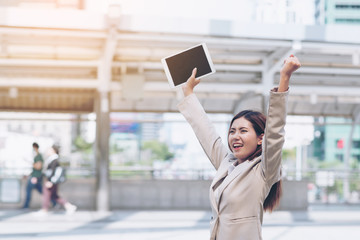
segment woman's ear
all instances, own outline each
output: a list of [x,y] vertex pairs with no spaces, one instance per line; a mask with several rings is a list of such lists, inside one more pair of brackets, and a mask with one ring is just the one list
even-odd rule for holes
[[261,145],[263,140],[264,134],[260,134],[262,135],[258,136],[258,145]]

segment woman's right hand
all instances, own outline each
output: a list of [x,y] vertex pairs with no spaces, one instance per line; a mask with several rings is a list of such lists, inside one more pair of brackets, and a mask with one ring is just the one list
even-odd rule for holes
[[200,83],[200,79],[196,79],[195,77],[197,72],[197,68],[194,68],[191,75],[187,81],[182,87],[185,97],[193,93],[193,91],[194,87]]

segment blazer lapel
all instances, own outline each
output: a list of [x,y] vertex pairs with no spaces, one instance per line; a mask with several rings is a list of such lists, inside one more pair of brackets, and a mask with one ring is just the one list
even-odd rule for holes
[[[220,165],[219,169],[218,169],[217,173],[214,178],[210,187],[210,201],[213,208],[214,209],[218,212],[217,202],[216,200],[217,190],[214,191],[214,187],[222,178],[226,177],[228,173],[227,171],[230,164],[232,164],[232,162],[228,161],[226,161],[225,164]],[[218,188],[223,184],[221,184],[216,188]]]
[[[229,174],[218,188],[217,190],[219,191],[218,195],[219,199],[220,199],[223,192],[230,183],[236,178],[240,178],[241,176],[242,175],[247,172],[255,165],[261,160],[261,158],[257,158],[251,161],[248,160],[244,162],[239,165]],[[218,201],[217,201],[218,203],[220,202]]]

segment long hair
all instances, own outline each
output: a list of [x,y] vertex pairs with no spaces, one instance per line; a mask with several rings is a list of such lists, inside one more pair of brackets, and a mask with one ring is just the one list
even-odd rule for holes
[[58,145],[54,144],[55,145],[51,145],[53,146],[51,147],[57,155],[58,154],[59,154],[60,147]]
[[[235,115],[231,121],[228,134],[229,137],[231,126],[235,120],[243,117],[251,123],[255,131],[257,136],[259,136],[265,132],[266,120],[266,116],[260,112],[249,110],[244,110]],[[278,205],[280,201],[280,198],[282,194],[282,179],[274,184],[272,186],[268,195],[263,203],[263,207],[265,211],[272,212]],[[254,153],[249,156],[247,159],[252,160],[262,154],[262,145],[258,145]],[[231,148],[229,142],[228,144],[231,151]]]

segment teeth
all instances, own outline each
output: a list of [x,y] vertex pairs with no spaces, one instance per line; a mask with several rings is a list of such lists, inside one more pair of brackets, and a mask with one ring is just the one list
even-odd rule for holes
[[233,147],[242,147],[244,145],[240,144],[234,144]]

